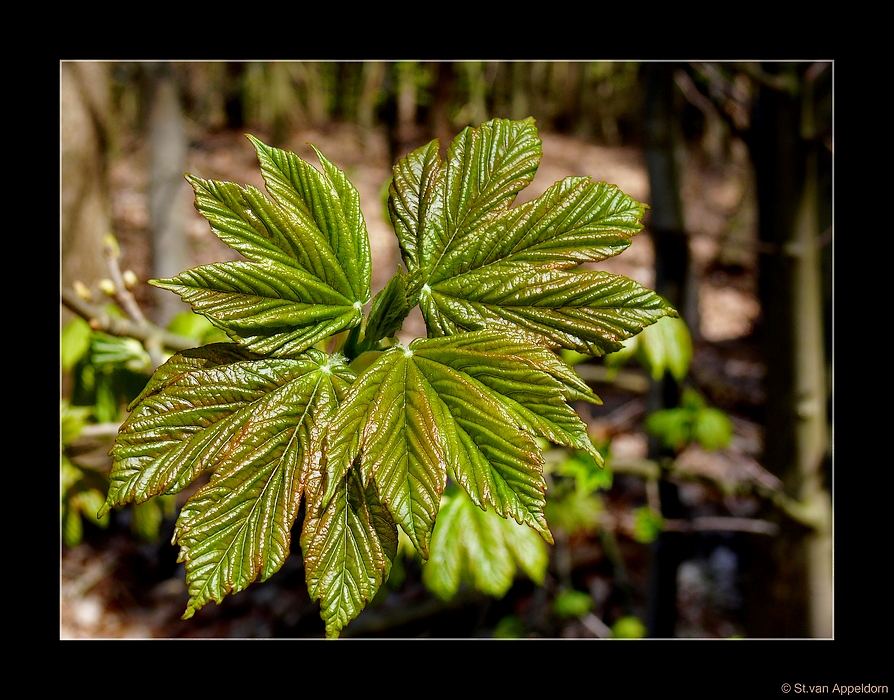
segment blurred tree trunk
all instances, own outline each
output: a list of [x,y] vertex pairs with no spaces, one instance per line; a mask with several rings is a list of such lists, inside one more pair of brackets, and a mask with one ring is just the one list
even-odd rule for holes
[[[152,263],[153,275],[158,278],[172,277],[190,267],[186,234],[186,217],[191,200],[191,189],[183,177],[187,167],[187,143],[178,83],[171,64],[153,63],[144,66],[147,83],[148,111],[148,138],[150,153],[149,192],[149,222],[152,239]],[[153,288],[156,305],[154,321],[163,327],[177,314],[190,309],[178,296],[167,291]]]
[[385,76],[385,63],[372,61],[363,63],[361,74],[361,85],[357,108],[357,122],[362,128],[370,130],[376,126],[376,110]]
[[[108,64],[99,62],[64,62],[61,66],[60,114],[61,118],[61,284],[70,288],[76,279],[97,293],[97,282],[108,274],[103,255],[103,237],[111,231],[111,207],[107,177],[107,142],[109,137],[110,91]],[[72,316],[65,310],[61,321],[67,322]]]
[[[642,68],[645,86],[644,125],[645,146],[650,188],[648,228],[652,236],[655,252],[655,290],[684,314],[689,286],[689,251],[681,198],[681,166],[683,141],[679,123],[678,93],[674,83],[675,63],[647,63]],[[664,531],[653,543],[651,552],[649,606],[647,626],[650,637],[667,638],[674,636],[677,613],[677,571],[681,563],[685,534]],[[681,389],[672,377],[667,376],[652,384],[648,400],[648,412],[677,407]],[[663,518],[680,519],[686,516],[674,483],[662,477],[658,485]],[[650,439],[649,456],[663,466],[675,457],[655,439]]]
[[453,102],[455,98],[456,78],[455,64],[448,62],[439,62],[431,65],[434,87],[433,101],[428,116],[428,129],[432,138],[440,138],[442,152],[446,151],[447,146],[452,140],[454,133],[454,126],[451,118],[453,109]]
[[760,85],[749,136],[757,183],[759,232],[764,253],[759,260],[759,291],[763,317],[760,329],[766,364],[766,409],[763,465],[782,480],[788,495],[800,502],[806,527],[786,521],[780,535],[754,551],[753,577],[746,596],[750,637],[831,637],[832,627],[831,502],[825,470],[829,459],[829,428],[826,406],[823,312],[823,279],[820,254],[821,218],[832,204],[821,197],[820,155],[824,127],[814,110],[816,104],[809,64],[770,64],[756,71]]
[[394,163],[425,142],[424,134],[417,125],[418,107],[418,98],[417,71],[420,65],[416,62],[396,62],[388,66],[385,83],[386,99],[381,112],[381,116],[387,130],[390,159]]

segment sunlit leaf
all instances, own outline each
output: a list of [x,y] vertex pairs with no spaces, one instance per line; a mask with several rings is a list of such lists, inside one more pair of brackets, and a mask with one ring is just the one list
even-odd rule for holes
[[335,402],[337,393],[345,390],[353,375],[347,367],[314,349],[292,359],[245,359],[242,353],[227,346],[210,345],[178,355],[160,369],[149,394],[144,396],[122,427],[112,453],[114,458],[106,507],[144,501],[155,494],[179,492],[203,472],[212,472],[210,481],[187,501],[178,520],[174,538],[181,546],[180,560],[186,562],[190,599],[187,618],[211,599],[218,602],[228,593],[241,590],[259,576],[264,580],[279,568],[289,552],[290,531],[296,517],[307,475],[307,463],[318,447],[311,438],[312,426],[324,423]]
[[572,177],[555,184],[536,200],[511,208],[517,193],[532,181],[541,157],[541,145],[532,119],[515,122],[497,119],[473,129],[468,127],[453,141],[442,163],[436,145],[421,147],[395,165],[389,207],[410,279],[409,298],[419,301],[430,335],[448,335],[498,326],[537,334],[546,345],[598,356],[621,348],[623,342],[663,316],[677,314],[662,298],[632,280],[606,272],[573,269],[581,264],[601,261],[624,250],[641,228],[645,207],[608,183],[594,183],[584,177]]
[[489,330],[455,337],[414,340],[408,347],[393,346],[359,376],[331,424],[326,454],[329,483],[337,484],[356,462],[366,484],[375,479],[382,500],[424,558],[428,556],[428,542],[448,475],[455,480],[481,509],[492,506],[498,514],[526,523],[552,542],[543,512],[546,485],[542,474],[543,458],[534,437],[543,437],[559,444],[577,447],[598,456],[579,417],[567,403],[568,395],[599,401],[556,355],[524,338]]
[[208,220],[217,236],[248,259],[199,266],[169,279],[151,281],[156,286],[174,291],[234,340],[255,352],[282,355],[299,353],[331,335],[362,323],[362,307],[370,300],[370,258],[369,241],[356,190],[332,164],[317,152],[323,168],[322,173],[291,153],[269,147],[252,137],[271,200],[256,188],[187,176],[196,193],[196,207]]
[[351,471],[342,479],[325,509],[320,508],[322,470],[315,469],[307,491],[315,497],[309,502],[301,536],[309,595],[314,600],[320,600],[322,617],[325,621],[327,636],[336,637],[344,626],[358,615],[388,577],[398,546],[397,529],[388,511],[380,504],[374,485],[364,487],[357,472]]
[[372,349],[379,340],[392,337],[399,331],[410,310],[407,300],[405,278],[399,271],[374,298],[365,330],[364,341],[358,351]]
[[548,559],[543,540],[531,529],[477,508],[462,491],[455,490],[449,495],[445,495],[433,535],[430,558],[423,567],[423,580],[427,588],[444,600],[454,597],[463,583],[483,593],[502,598],[512,585],[519,565],[535,580],[542,581]]

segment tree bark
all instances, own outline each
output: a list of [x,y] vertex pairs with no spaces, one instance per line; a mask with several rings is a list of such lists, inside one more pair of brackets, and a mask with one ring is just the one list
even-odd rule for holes
[[[674,81],[675,63],[652,63],[643,66],[646,93],[644,131],[647,165],[650,187],[650,217],[648,227],[651,233],[655,250],[655,291],[684,313],[689,285],[689,252],[681,196],[681,162],[682,135],[679,131],[677,97]],[[650,565],[650,590],[647,626],[650,637],[667,638],[674,636],[676,623],[677,571],[682,560],[685,534],[677,532],[662,532],[652,545]],[[663,379],[652,383],[648,400],[648,412],[677,406],[679,402],[679,386],[673,378],[667,375]],[[686,514],[674,484],[662,475],[658,485],[662,514],[665,519],[683,519]],[[674,459],[674,455],[653,439],[649,446],[650,457],[662,464]]]
[[[152,240],[152,255],[153,275],[158,278],[170,278],[190,267],[186,234],[186,217],[191,200],[191,190],[184,178],[187,160],[187,142],[177,81],[170,64],[147,64],[149,108],[148,135],[150,154],[149,193],[149,215]],[[154,320],[160,326],[165,327],[174,316],[189,309],[178,296],[166,290],[153,289],[156,305]]]
[[769,79],[760,87],[749,140],[756,174],[759,230],[763,253],[759,265],[759,293],[763,315],[760,329],[766,365],[766,409],[763,465],[783,481],[787,494],[799,501],[814,527],[797,527],[783,520],[780,536],[754,552],[753,576],[746,597],[750,637],[830,637],[832,632],[831,501],[824,470],[830,452],[826,399],[819,214],[828,203],[821,200],[818,173],[818,139],[813,137],[813,96],[804,77],[804,64],[765,65]]
[[[111,207],[107,177],[107,151],[110,90],[107,64],[99,62],[64,62],[61,66],[61,283],[64,288],[70,288],[77,279],[97,294],[97,282],[107,275],[103,254],[103,237],[111,231]],[[65,324],[72,316],[66,310],[62,319]]]

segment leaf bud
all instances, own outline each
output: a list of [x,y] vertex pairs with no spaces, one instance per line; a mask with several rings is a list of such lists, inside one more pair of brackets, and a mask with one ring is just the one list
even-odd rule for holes
[[100,290],[104,293],[109,296],[114,296],[116,292],[116,289],[113,281],[107,278],[104,278],[99,281],[98,285]]
[[88,287],[84,283],[79,280],[75,280],[73,283],[73,289],[77,296],[84,300],[89,302],[92,301],[92,295]]
[[123,272],[123,279],[126,289],[131,290],[135,288],[138,282],[138,278],[135,272],[130,269],[128,269]]

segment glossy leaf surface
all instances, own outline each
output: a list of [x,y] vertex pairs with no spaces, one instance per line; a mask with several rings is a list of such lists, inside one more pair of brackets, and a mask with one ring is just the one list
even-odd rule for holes
[[552,353],[522,336],[513,336],[497,331],[484,331],[446,338],[416,339],[407,347],[397,345],[384,352],[356,381],[331,423],[326,451],[328,482],[338,484],[353,465],[358,465],[365,484],[375,479],[381,499],[423,557],[427,557],[430,535],[448,476],[461,485],[476,505],[531,526],[548,541],[553,541],[543,514],[545,483],[542,472],[543,458],[534,437],[544,437],[556,443],[580,448],[598,456],[584,425],[567,401],[570,396],[599,402],[582,381]]
[[[631,280],[587,267],[624,250],[641,227],[645,207],[611,185],[569,176],[536,199],[514,207],[517,194],[533,180],[542,148],[533,121],[494,120],[456,136],[442,161],[435,141],[396,163],[388,205],[405,265],[376,296],[365,320],[362,311],[370,301],[370,246],[356,188],[317,150],[321,169],[252,137],[267,191],[188,176],[196,194],[196,205],[217,235],[244,259],[203,265],[153,284],[174,291],[233,340],[178,353],[156,371],[134,403],[113,447],[108,498],[101,510],[181,491],[208,476],[183,506],[175,530],[190,597],[184,617],[279,570],[290,551],[292,531],[304,504],[300,539],[309,594],[319,605],[327,636],[334,637],[363,610],[390,575],[402,529],[427,564],[428,584],[441,596],[451,596],[463,581],[495,596],[506,590],[519,566],[536,580],[543,575],[544,541],[553,542],[546,516],[543,440],[583,453],[596,469],[604,465],[572,403],[601,401],[554,349],[597,355],[612,352],[658,318],[677,315],[663,300]],[[394,344],[405,319],[418,303],[430,337]],[[335,355],[318,349],[332,341]]]
[[645,207],[620,191],[616,186],[572,176],[557,183],[536,199],[513,208],[514,197],[531,182],[541,159],[541,144],[532,118],[521,121],[495,120],[463,131],[452,143],[442,163],[435,143],[420,148],[396,164],[388,204],[408,272],[410,300],[419,302],[431,336],[498,327],[538,334],[546,345],[599,356],[619,349],[624,341],[663,316],[677,313],[652,291],[627,278],[605,272],[572,269],[582,264],[600,261],[624,251],[640,228]]
[[346,624],[360,613],[388,577],[397,550],[398,532],[390,513],[381,505],[374,484],[364,488],[357,472],[351,471],[341,480],[327,506],[322,510],[320,504],[322,471],[315,469],[307,492],[314,495],[309,501],[301,536],[308,589],[311,598],[321,602],[321,616],[325,620],[327,637],[335,637]]
[[159,369],[146,392],[121,429],[112,452],[114,459],[106,508],[131,502],[141,502],[156,494],[179,492],[206,471],[212,478],[183,505],[173,539],[181,545],[180,561],[185,561],[190,600],[185,617],[189,617],[211,599],[219,603],[226,594],[242,590],[259,576],[263,581],[279,569],[290,550],[290,532],[295,521],[312,459],[319,451],[324,425],[353,378],[353,373],[336,359],[314,350],[292,359],[251,358],[246,352],[231,345],[211,345],[177,355]]
[[153,285],[174,291],[241,345],[258,353],[282,355],[299,353],[331,335],[362,323],[362,307],[370,300],[370,253],[368,236],[355,187],[318,151],[322,173],[293,154],[269,147],[252,137],[270,198],[256,188],[187,176],[196,193],[196,207],[208,220],[217,236],[247,259],[199,266],[169,279],[152,281]]

